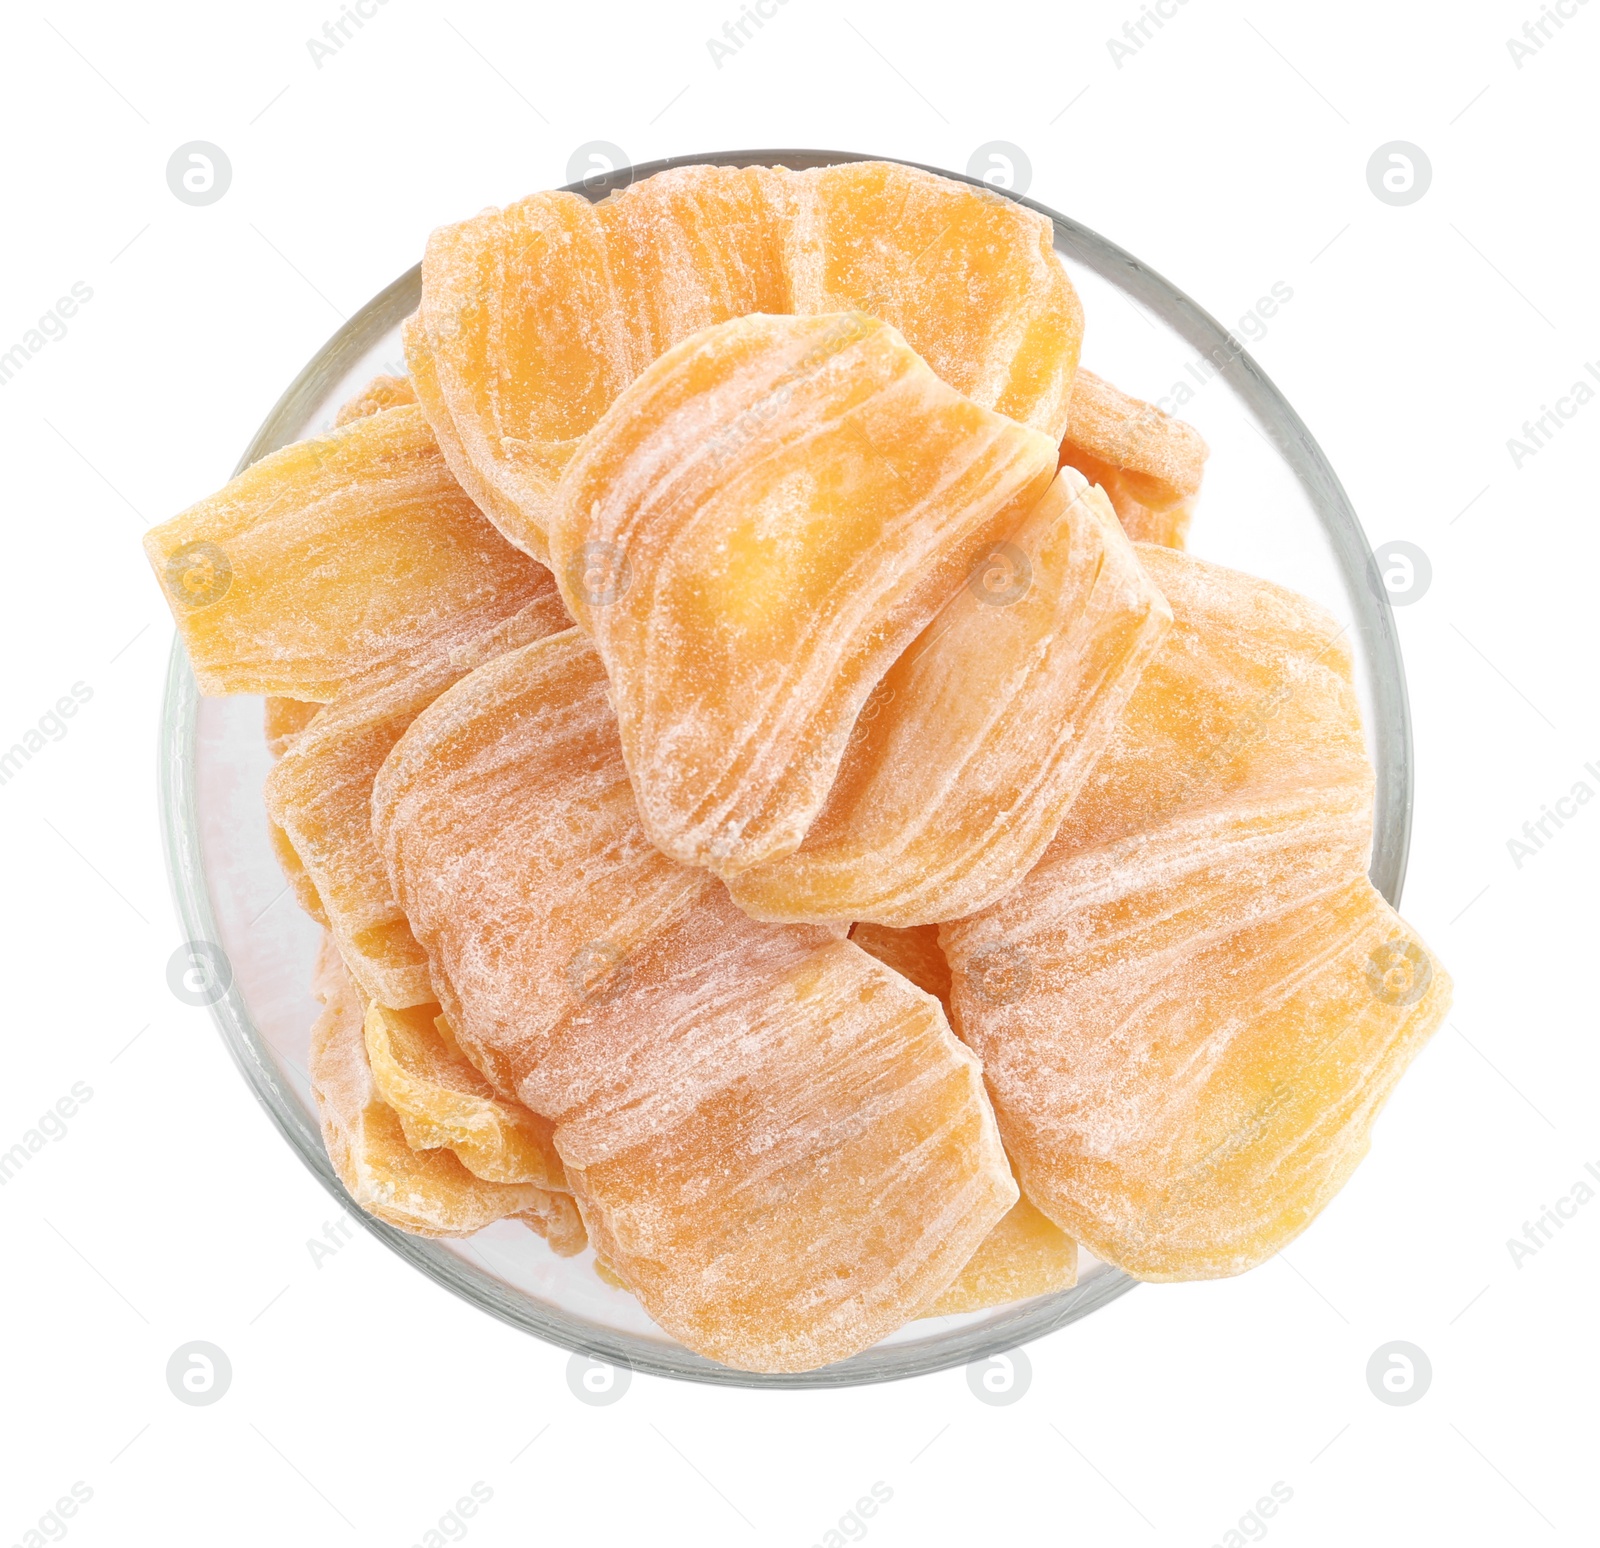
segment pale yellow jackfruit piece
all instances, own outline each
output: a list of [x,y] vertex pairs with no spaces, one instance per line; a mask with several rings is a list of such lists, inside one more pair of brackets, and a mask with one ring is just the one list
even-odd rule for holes
[[893,329],[860,313],[825,317],[746,317],[703,331],[665,353],[616,400],[563,474],[550,533],[551,560],[570,613],[589,631],[608,674],[626,761],[646,833],[669,856],[729,876],[794,850],[826,800],[855,721],[875,685],[969,575],[980,555],[1018,526],[1052,481],[1056,453],[1048,439],[962,397],[939,380]]

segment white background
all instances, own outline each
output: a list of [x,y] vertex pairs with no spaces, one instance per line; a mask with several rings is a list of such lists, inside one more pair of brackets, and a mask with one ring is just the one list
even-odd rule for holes
[[[493,1496],[467,1524],[470,1542],[818,1543],[875,1481],[893,1494],[866,1528],[875,1543],[1219,1544],[1276,1481],[1293,1496],[1263,1527],[1276,1543],[1593,1543],[1599,1199],[1518,1268],[1505,1243],[1600,1159],[1593,994],[1598,803],[1517,869],[1506,842],[1600,760],[1593,680],[1596,404],[1518,470],[1505,443],[1597,360],[1594,90],[1600,4],[1586,4],[1519,70],[1506,47],[1536,2],[1454,5],[1191,0],[1119,70],[1106,49],[1137,1],[973,7],[795,0],[719,70],[706,47],[736,4],[567,7],[391,0],[319,70],[307,47],[336,4],[114,6],[47,2],[3,13],[1,351],[80,280],[94,298],[0,390],[5,545],[0,743],[10,745],[80,681],[91,701],[0,793],[9,1028],[0,1094],[0,1150],[81,1080],[94,1096],[0,1194],[0,1546],[18,1543],[76,1480],[94,1491],[67,1531],[87,1544],[414,1544],[478,1480]],[[141,531],[220,484],[278,393],[342,318],[417,259],[429,227],[563,181],[575,147],[613,140],[635,160],[719,148],[798,145],[875,151],[963,170],[981,142],[1014,141],[1032,160],[1032,195],[1112,237],[1230,322],[1279,279],[1296,292],[1254,353],[1317,434],[1375,541],[1415,542],[1433,562],[1428,595],[1399,612],[1418,747],[1417,827],[1403,909],[1455,975],[1456,1009],[1399,1089],[1354,1182],[1286,1256],[1237,1281],[1144,1289],[1030,1349],[1032,1388],[1010,1407],[980,1405],[960,1370],[878,1389],[809,1394],[733,1392],[639,1378],[615,1407],[586,1408],[567,1391],[566,1358],[453,1299],[361,1234],[318,1267],[306,1247],[335,1210],[246,1092],[205,1012],[175,1002],[164,969],[179,939],[158,844],[154,744],[170,621],[138,547]],[[163,1377],[172,1350],[200,1338],[229,1353],[233,1386],[214,1407],[181,1406]],[[167,191],[167,157],[189,139],[221,144],[234,166],[226,197],[193,209]],[[1378,1403],[1363,1376],[1370,1353],[1397,1338],[1428,1352],[1433,1386],[1411,1407]],[[1435,176],[1422,201],[1390,208],[1365,183],[1371,151],[1396,138],[1424,147]]]

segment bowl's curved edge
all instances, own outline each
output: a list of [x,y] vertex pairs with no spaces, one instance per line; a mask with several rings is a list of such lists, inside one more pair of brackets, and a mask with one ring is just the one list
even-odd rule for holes
[[[570,1350],[656,1376],[731,1386],[768,1388],[837,1387],[922,1376],[1003,1352],[1057,1330],[1127,1293],[1138,1281],[1115,1269],[1097,1273],[1074,1288],[1019,1305],[1014,1311],[930,1344],[877,1345],[847,1360],[809,1372],[768,1374],[737,1371],[676,1347],[660,1346],[535,1309],[499,1279],[425,1239],[409,1236],[366,1214],[348,1195],[296,1098],[285,1090],[235,984],[210,1007],[222,1041],[262,1107],[310,1171],[366,1230],[441,1286],[523,1331]],[[1403,669],[1391,607],[1365,586],[1370,548],[1343,488],[1305,424],[1237,340],[1185,294],[1123,249],[1041,204],[970,177],[914,162],[903,163],[953,180],[988,188],[1052,220],[1057,248],[1151,303],[1176,304],[1175,329],[1202,353],[1226,352],[1220,373],[1272,438],[1305,488],[1335,547],[1365,637],[1375,644],[1371,686],[1375,715],[1377,794],[1372,881],[1397,906],[1404,877],[1411,825],[1411,732]],[[167,677],[158,776],[162,825],[173,897],[189,940],[216,942],[218,933],[200,851],[193,764],[200,694],[180,638],[174,638]],[[274,405],[241,457],[236,473],[292,440],[308,412],[371,346],[418,305],[422,269],[416,264],[361,308],[316,353]],[[853,152],[775,149],[682,156],[624,168],[566,188],[593,199],[660,171],[691,165],[782,165],[797,169],[865,160],[900,160]]]

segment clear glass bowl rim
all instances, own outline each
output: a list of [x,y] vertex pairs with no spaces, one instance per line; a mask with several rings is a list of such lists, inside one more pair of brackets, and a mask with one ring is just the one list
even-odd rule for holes
[[[369,1216],[350,1199],[328,1161],[318,1128],[292,1091],[287,1089],[235,983],[210,1008],[227,1050],[268,1115],[302,1161],[343,1208],[396,1254],[461,1298],[515,1327],[559,1347],[657,1376],[722,1385],[779,1388],[861,1385],[927,1374],[1005,1352],[1076,1321],[1135,1287],[1135,1279],[1109,1268],[1070,1289],[1027,1301],[982,1323],[913,1343],[880,1344],[836,1364],[808,1372],[767,1374],[734,1370],[681,1348],[598,1326],[536,1301],[432,1241],[407,1235]],[[1305,424],[1237,340],[1197,304],[1138,259],[1089,229],[1035,201],[944,168],[905,163],[1009,198],[1053,222],[1055,249],[1131,294],[1201,354],[1229,361],[1221,373],[1297,477],[1335,555],[1365,650],[1371,740],[1377,776],[1371,881],[1397,907],[1409,850],[1413,792],[1412,741],[1405,680],[1394,617],[1388,599],[1367,583],[1371,550],[1344,489]],[[215,942],[219,934],[201,848],[195,760],[199,692],[182,641],[175,637],[168,668],[159,745],[159,796],[170,883],[188,940]],[[420,264],[379,292],[327,341],[278,400],[240,459],[236,472],[299,436],[306,416],[379,339],[416,308],[420,292]],[[780,149],[686,155],[618,169],[567,187],[593,200],[661,171],[688,165],[813,167],[868,160],[899,160],[853,152]]]

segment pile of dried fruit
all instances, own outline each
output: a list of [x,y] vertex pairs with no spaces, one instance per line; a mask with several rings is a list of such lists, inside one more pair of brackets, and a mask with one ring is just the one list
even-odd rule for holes
[[1304,598],[1179,552],[1207,450],[1194,430],[1078,369],[1083,314],[1042,218],[993,194],[891,163],[799,171],[694,167],[661,174],[601,200],[546,193],[434,233],[406,340],[410,379],[378,378],[321,438],[283,448],[149,536],[148,545],[204,692],[267,695],[272,837],[302,905],[326,926],[311,1070],[330,1157],[357,1204],[408,1232],[458,1236],[515,1216],[567,1255],[593,1244],[597,1267],[688,1347],[741,1369],[792,1372],[850,1356],[914,1317],[975,1310],[1072,1284],[1078,1243],[1147,1280],[1231,1275],[1267,1258],[1313,1219],[1361,1158],[1377,1108],[1446,1009],[1449,980],[1366,879],[1374,789],[1341,631]]

